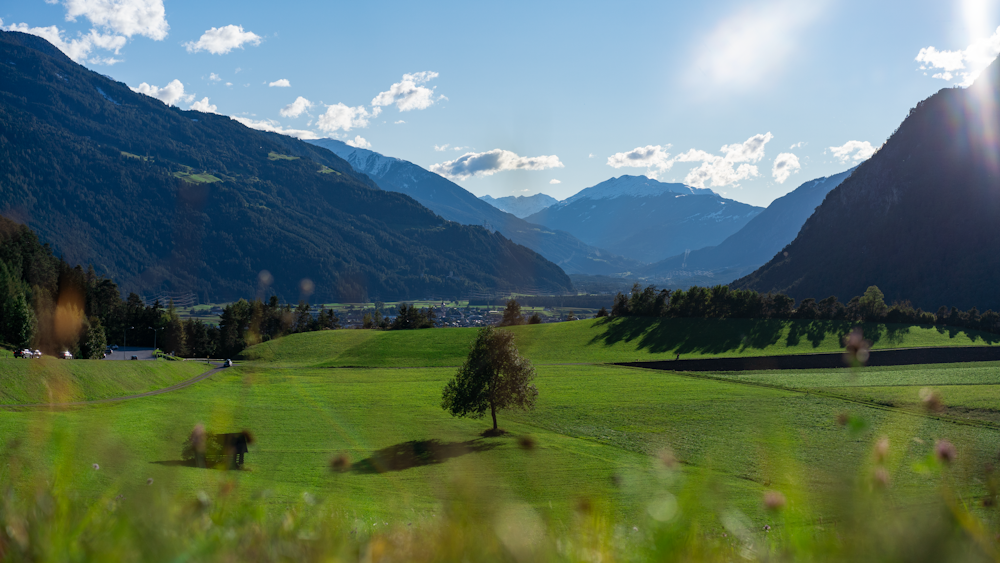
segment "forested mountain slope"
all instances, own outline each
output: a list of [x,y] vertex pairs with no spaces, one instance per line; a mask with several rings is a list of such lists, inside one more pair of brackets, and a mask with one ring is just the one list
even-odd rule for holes
[[568,273],[609,275],[634,270],[640,267],[639,263],[583,243],[573,235],[520,219],[489,204],[448,179],[405,160],[383,155],[370,150],[352,147],[336,139],[320,139],[309,142],[328,149],[349,162],[355,170],[369,176],[383,188],[408,195],[446,219],[468,225],[481,225],[498,231],[515,242],[532,249],[560,266]]
[[116,279],[125,290],[148,295],[164,291],[196,293],[203,302],[275,293],[292,302],[310,294],[319,300],[404,299],[430,295],[455,296],[490,289],[530,288],[563,292],[572,286],[566,274],[554,263],[490,230],[447,222],[406,195],[384,191],[333,153],[288,137],[251,130],[225,116],[181,110],[130,90],[127,86],[75,64],[43,39],[15,32],[0,33],[0,214],[27,224],[72,262],[92,263],[99,274]]
[[793,240],[804,223],[831,190],[837,186],[853,172],[853,168],[842,173],[808,181],[789,193],[775,200],[763,211],[748,222],[745,226],[718,245],[694,250],[689,253],[681,254],[651,265],[643,271],[644,276],[658,278],[676,278],[698,274],[713,274],[719,283],[727,283],[760,267]]
[[802,228],[794,242],[755,272],[733,285],[762,291],[779,290],[797,298],[835,295],[842,299],[860,294],[871,284],[883,290],[887,302],[910,299],[914,306],[933,309],[941,305],[1000,309],[1000,228],[996,228],[1000,212],[1000,88],[1000,65],[995,60],[969,89],[948,88],[919,103],[881,149],[830,194]]

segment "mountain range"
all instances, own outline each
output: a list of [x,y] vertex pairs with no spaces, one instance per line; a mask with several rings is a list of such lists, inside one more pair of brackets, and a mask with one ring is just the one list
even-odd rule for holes
[[969,88],[946,88],[917,104],[884,145],[826,197],[790,244],[758,270],[735,282],[734,286],[766,291],[783,291],[796,298],[836,296],[842,300],[862,294],[868,286],[875,285],[885,294],[886,302],[906,301],[930,311],[945,306],[1000,309],[1000,291],[996,288],[1000,273],[1000,229],[995,225],[1000,214],[1000,63],[994,61]]
[[664,183],[642,176],[626,175],[599,183],[528,217],[527,221],[570,233],[586,243],[638,261],[655,262],[691,250],[716,245],[740,229],[761,212],[762,208],[727,199],[708,189],[700,189],[677,183]]
[[0,214],[28,225],[73,263],[93,264],[98,274],[114,278],[125,290],[139,293],[192,292],[204,303],[273,294],[292,302],[309,296],[324,301],[397,300],[436,295],[454,297],[480,291],[507,291],[518,288],[547,292],[568,292],[572,283],[559,266],[495,231],[446,221],[410,197],[384,189],[332,152],[289,137],[250,129],[225,116],[177,109],[75,63],[42,38],[16,32],[0,33]]
[[546,194],[540,193],[530,196],[509,196],[498,198],[494,198],[489,195],[485,195],[478,198],[503,211],[510,213],[520,218],[524,218],[550,206],[558,202],[558,200]]
[[642,266],[638,262],[618,256],[600,248],[586,244],[567,232],[526,221],[494,207],[453,182],[408,161],[383,155],[370,150],[354,147],[336,139],[319,139],[308,142],[329,150],[347,161],[355,170],[368,176],[384,189],[406,194],[447,220],[467,225],[480,225],[499,232],[516,243],[526,246],[557,264],[570,274],[614,274],[637,269]]
[[775,200],[737,232],[731,235],[720,244],[687,252],[650,265],[641,272],[645,277],[683,279],[708,276],[714,279],[714,283],[725,284],[753,271],[772,258],[794,239],[802,225],[821,203],[828,193],[839,185],[853,172],[854,168],[838,174],[808,181],[791,192]]

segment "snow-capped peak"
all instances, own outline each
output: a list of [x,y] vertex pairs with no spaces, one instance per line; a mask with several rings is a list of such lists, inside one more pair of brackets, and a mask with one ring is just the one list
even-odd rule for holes
[[624,175],[617,178],[612,178],[589,188],[582,190],[576,194],[562,201],[557,205],[564,206],[581,199],[613,199],[621,196],[642,197],[651,197],[669,193],[685,195],[703,195],[714,194],[713,190],[695,188],[679,183],[665,183],[643,176],[636,176]]

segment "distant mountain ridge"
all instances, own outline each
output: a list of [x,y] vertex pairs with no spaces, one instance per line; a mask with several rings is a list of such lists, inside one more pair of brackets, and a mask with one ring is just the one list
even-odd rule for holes
[[718,245],[694,250],[689,253],[681,254],[651,265],[642,271],[643,276],[661,278],[672,278],[710,275],[716,277],[719,284],[725,284],[760,267],[793,240],[804,223],[821,203],[828,193],[839,185],[854,171],[856,167],[841,173],[808,181],[786,195],[776,199],[742,228]]
[[486,202],[503,211],[510,213],[519,218],[524,218],[558,202],[558,200],[545,194],[539,193],[531,196],[507,196],[499,198],[494,198],[489,195],[481,196],[479,199]]
[[73,263],[93,264],[97,273],[115,279],[124,290],[144,294],[192,292],[204,303],[275,294],[284,300],[315,299],[353,302],[376,298],[392,300],[510,290],[521,287],[552,292],[570,291],[572,285],[563,270],[536,253],[486,229],[445,221],[407,196],[384,190],[333,153],[286,136],[252,130],[225,116],[177,109],[78,65],[41,38],[17,32],[0,33],[0,214],[27,224]]
[[384,189],[400,192],[410,196],[445,219],[468,225],[480,225],[499,232],[514,242],[530,248],[563,268],[567,273],[612,275],[638,269],[642,264],[584,243],[570,234],[528,222],[503,211],[478,198],[460,186],[441,176],[410,162],[352,146],[333,138],[308,141],[315,145],[328,149],[345,160],[356,170],[367,175]]
[[915,306],[934,311],[940,306],[1000,310],[1000,291],[996,290],[1000,272],[1000,230],[996,226],[1000,211],[1000,149],[996,137],[1000,126],[1000,62],[994,60],[970,88],[945,88],[915,106],[884,145],[826,197],[790,244],[757,271],[734,282],[734,286],[766,291],[783,291],[797,299],[835,295],[842,300],[862,294],[869,285],[879,286],[888,302],[908,300]]
[[570,233],[584,242],[642,262],[656,262],[687,251],[719,244],[761,212],[761,208],[724,198],[708,189],[700,189],[680,184],[659,182],[644,176],[630,176],[626,175],[600,183],[528,217],[528,221]]

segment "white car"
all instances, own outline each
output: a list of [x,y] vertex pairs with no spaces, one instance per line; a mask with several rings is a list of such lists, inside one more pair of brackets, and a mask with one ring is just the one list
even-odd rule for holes
[[73,355],[68,351],[64,351],[62,354],[62,358],[65,359],[73,359]]

